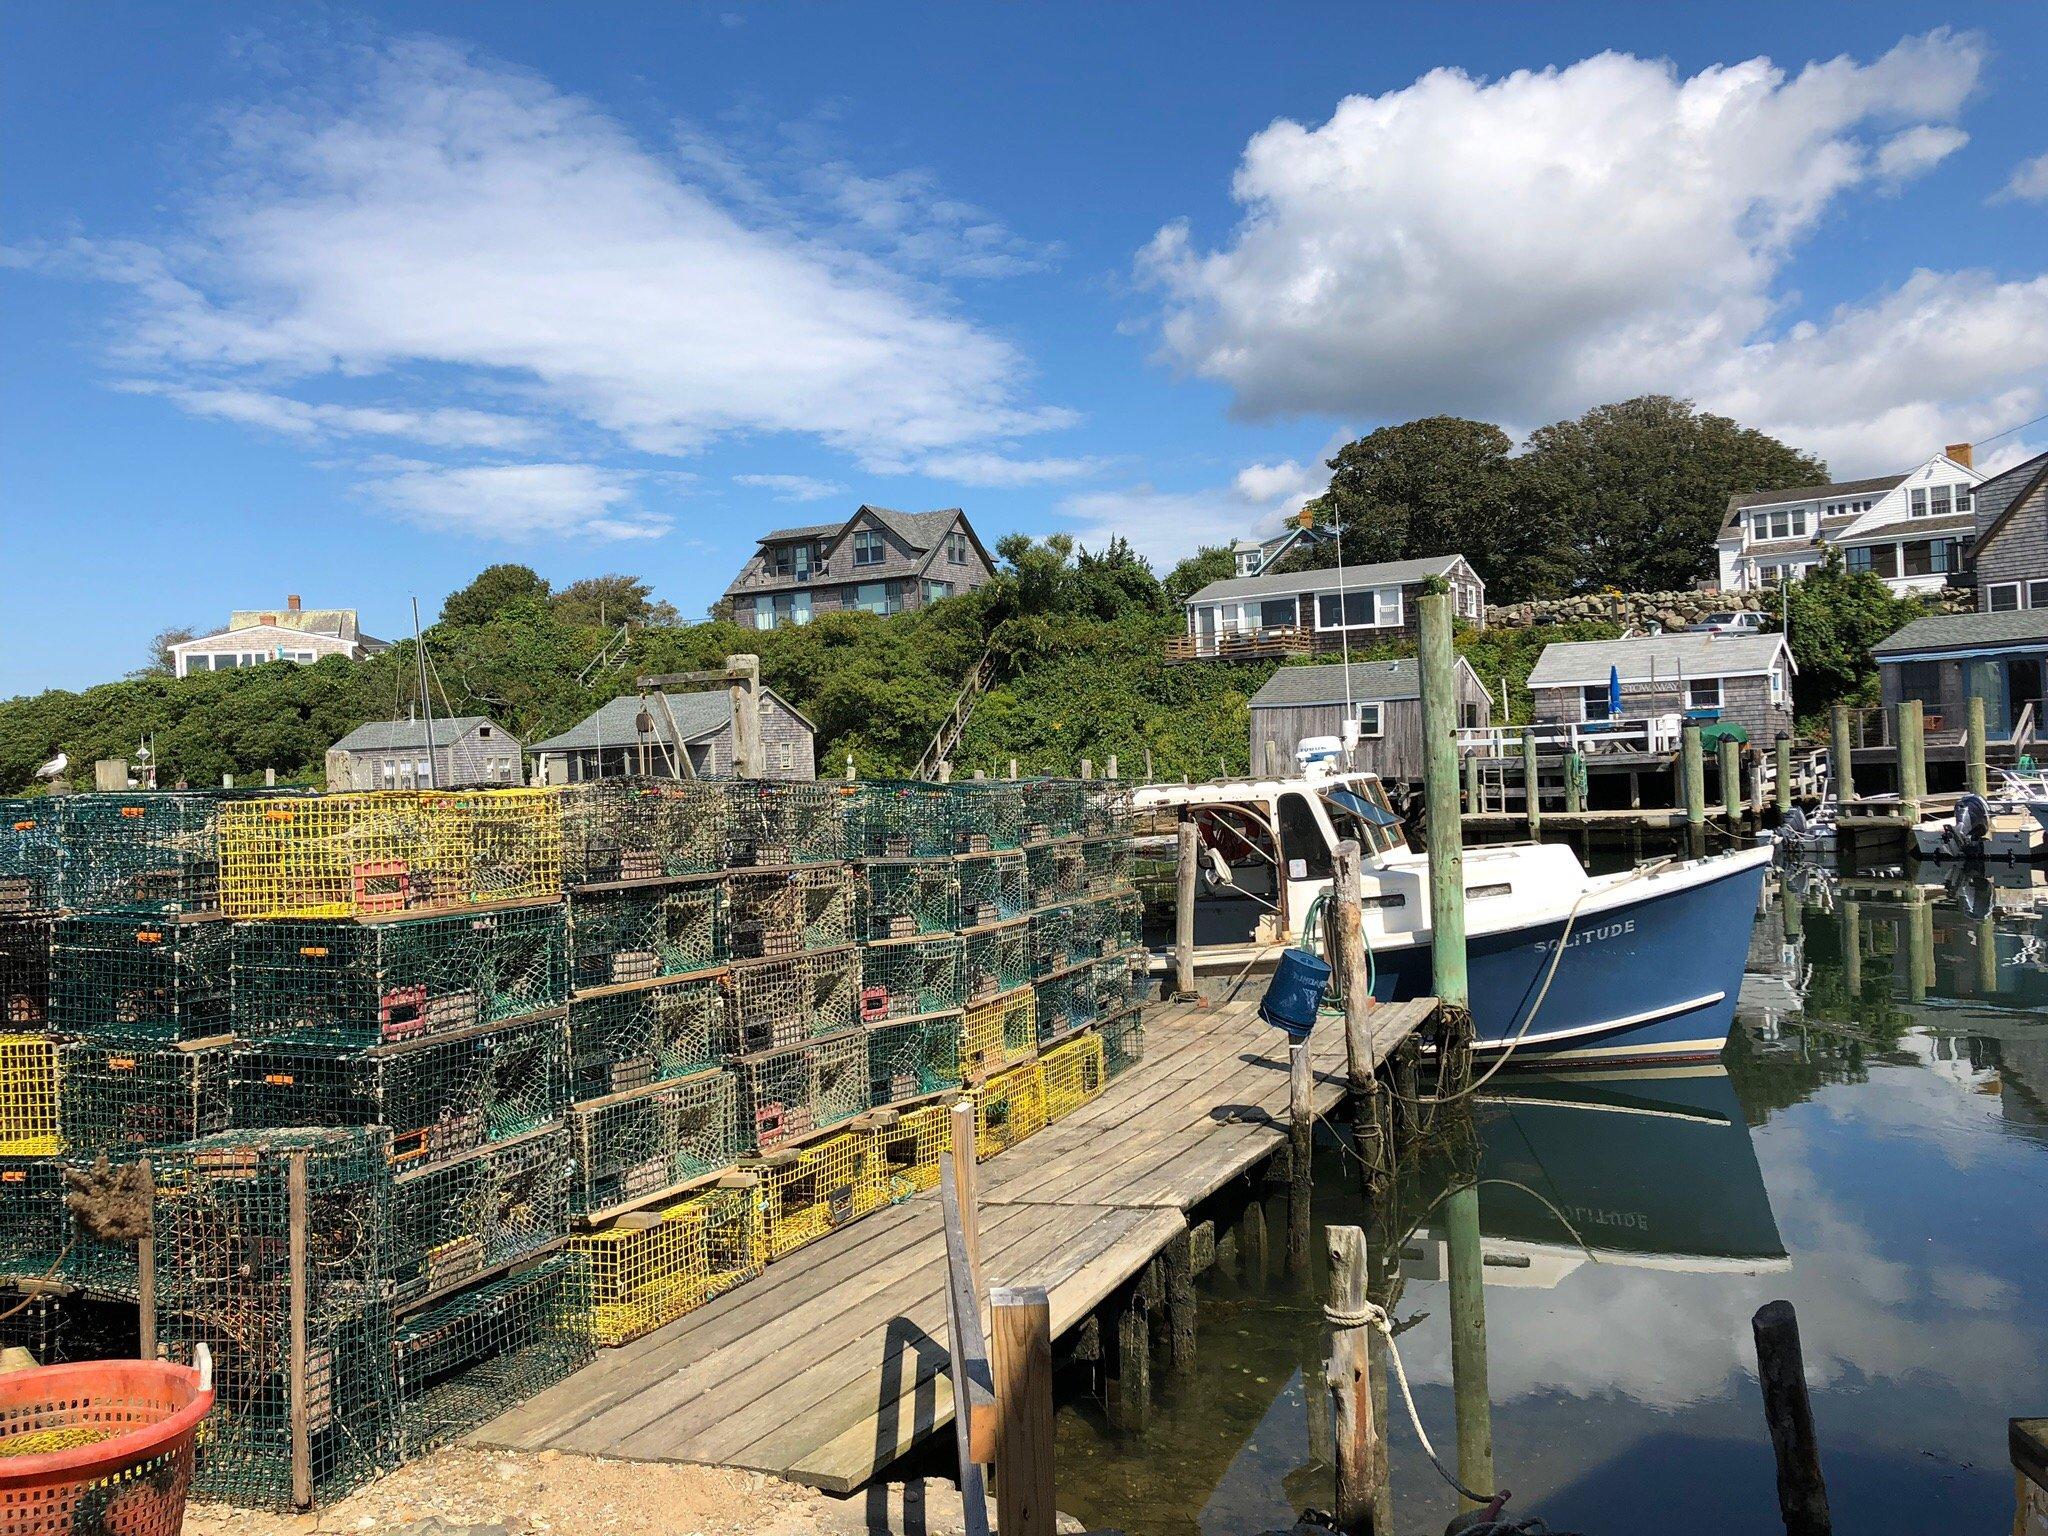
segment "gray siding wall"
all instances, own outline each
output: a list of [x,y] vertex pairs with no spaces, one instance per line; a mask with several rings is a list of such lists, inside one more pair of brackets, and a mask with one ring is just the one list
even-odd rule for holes
[[[1297,748],[1302,739],[1319,736],[1341,736],[1345,710],[1341,704],[1259,706],[1250,710],[1250,762],[1253,773],[1266,772],[1266,744],[1270,739],[1278,753],[1280,772],[1292,772]],[[1386,779],[1419,780],[1423,772],[1420,703],[1419,699],[1382,701],[1382,735],[1362,738],[1352,759],[1352,766],[1377,773]],[[1460,723],[1490,724],[1490,702],[1483,685],[1460,668]]]
[[[1722,679],[1721,720],[1742,725],[1757,744],[1772,742],[1778,733],[1793,731],[1794,717],[1790,688],[1782,704],[1771,703],[1768,677],[1757,676]],[[1675,679],[1648,684],[1622,684],[1623,715],[1633,718],[1668,713],[1683,713],[1686,707],[1684,686]],[[1534,720],[1541,724],[1579,722],[1583,717],[1580,687],[1532,689]]]
[[[525,784],[524,757],[518,741],[495,730],[489,738],[481,738],[473,731],[453,743],[434,747],[435,788],[449,788],[496,785],[506,788]],[[425,782],[417,776],[417,765],[425,755],[424,747],[346,752],[330,750],[325,757],[329,791],[366,791],[396,787],[425,788]],[[509,775],[499,777],[491,772],[492,762],[510,758]],[[383,770],[388,762],[392,775],[385,779]]]
[[1986,587],[2007,582],[2048,579],[2048,485],[2044,485],[2014,508],[2004,526],[1986,542],[1981,543],[1973,553],[1978,612],[1990,609]]
[[[838,537],[803,587],[812,593],[813,613],[854,607],[854,589],[861,584],[886,581],[904,581],[904,608],[923,606],[922,582],[928,580],[950,583],[955,595],[977,588],[992,579],[993,569],[970,537],[964,562],[956,564],[947,559],[946,536],[941,534],[934,549],[920,554],[881,521],[863,517],[843,535],[821,535],[813,544],[821,547]],[[730,587],[736,621],[749,626],[754,622],[754,603],[747,589],[773,584],[787,591],[787,578],[773,575],[770,550],[756,549]],[[861,566],[854,564],[853,533],[859,529],[878,533],[884,541],[885,557],[879,565]],[[950,530],[965,531],[965,517],[954,520]]]

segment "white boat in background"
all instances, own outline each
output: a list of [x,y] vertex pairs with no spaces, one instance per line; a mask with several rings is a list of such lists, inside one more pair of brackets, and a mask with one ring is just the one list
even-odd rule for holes
[[1959,798],[1950,816],[1922,820],[1911,829],[1915,852],[1925,860],[1983,859],[2001,861],[2027,861],[2037,857],[2048,843],[2048,799],[1988,799],[1968,792]]

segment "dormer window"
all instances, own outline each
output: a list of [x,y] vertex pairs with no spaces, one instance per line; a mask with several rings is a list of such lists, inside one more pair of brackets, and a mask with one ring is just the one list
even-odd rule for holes
[[883,563],[885,556],[884,540],[879,533],[869,530],[859,530],[852,536],[853,562],[856,567],[877,565]]
[[1929,494],[1929,516],[1940,517],[1949,515],[1951,508],[1951,488],[1947,485],[1931,487]]
[[813,545],[808,540],[774,546],[771,557],[771,569],[776,576],[800,580],[809,578],[813,565]]
[[947,557],[950,564],[963,565],[968,562],[969,552],[967,535],[961,531],[954,531],[947,535]]
[[1759,541],[1806,537],[1807,531],[1807,508],[1802,507],[1778,508],[1752,514],[1753,538]]
[[1921,518],[1928,515],[1928,491],[1923,487],[1915,487],[1910,490],[1910,517]]

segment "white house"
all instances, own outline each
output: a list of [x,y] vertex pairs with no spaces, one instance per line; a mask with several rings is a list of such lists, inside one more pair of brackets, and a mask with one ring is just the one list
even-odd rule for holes
[[234,611],[227,629],[168,646],[178,678],[201,672],[238,669],[279,660],[307,665],[334,654],[356,661],[389,648],[388,643],[361,633],[355,609],[303,609],[299,595],[291,594],[283,609]]
[[1294,520],[1281,533],[1263,541],[1249,538],[1239,539],[1231,545],[1235,578],[1246,578],[1260,575],[1282,556],[1298,546],[1309,547],[1333,537],[1333,532]]
[[1876,574],[1898,593],[1937,591],[1962,569],[1974,528],[1973,493],[1985,477],[1974,469],[1970,444],[1955,444],[1906,473],[1831,484],[1732,495],[1718,544],[1720,589],[1735,592],[1771,588],[1802,577],[1821,563],[1829,549],[1839,550],[1848,569]]

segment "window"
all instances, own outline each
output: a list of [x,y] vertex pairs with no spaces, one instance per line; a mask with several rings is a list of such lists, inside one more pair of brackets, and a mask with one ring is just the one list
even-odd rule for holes
[[1846,570],[1852,574],[1864,573],[1886,578],[1894,577],[1898,574],[1896,545],[1850,546],[1844,550]]
[[1929,515],[1937,517],[1950,515],[1952,490],[1946,485],[1931,488],[1929,495]]
[[1258,621],[1260,629],[1292,628],[1297,620],[1297,601],[1293,596],[1282,598],[1261,600],[1258,609],[1259,617]]
[[775,576],[801,580],[809,578],[813,563],[813,546],[808,540],[803,542],[779,545],[772,552],[771,567]]
[[1785,688],[1785,679],[1782,670],[1774,665],[1769,674],[1770,694],[1771,701],[1774,705],[1783,703]]
[[886,552],[884,541],[879,533],[869,530],[859,530],[852,536],[853,562],[856,567],[876,565],[883,562]]
[[926,579],[923,583],[923,600],[928,604],[952,596],[953,588],[950,582]]
[[1318,630],[1330,630],[1369,628],[1377,626],[1376,592],[1368,590],[1343,593],[1320,593],[1316,601]]
[[1720,678],[1688,680],[1686,687],[1686,706],[1690,710],[1719,709],[1722,704],[1722,690]]
[[795,763],[795,754],[794,743],[788,740],[782,740],[775,743],[776,769],[786,776],[794,771]]
[[1940,701],[1941,666],[1938,662],[1916,662],[1902,665],[1900,669],[1900,682],[1901,698],[1916,699],[1927,705],[1938,705]]
[[967,564],[969,556],[969,546],[966,534],[961,531],[954,531],[947,535],[947,558],[950,564]]
[[1376,739],[1383,735],[1382,705],[1377,702],[1366,702],[1355,705],[1355,715],[1359,723],[1359,733],[1361,738]]
[[1987,611],[1997,612],[2018,610],[2022,605],[2020,583],[2002,583],[1988,586],[1985,590],[1987,599]]
[[1604,721],[1611,718],[1609,690],[1606,685],[1587,685],[1581,688],[1582,721]]
[[386,759],[379,764],[379,776],[382,783],[387,788],[395,786],[397,778],[397,766],[394,760]]
[[2048,581],[2035,580],[2026,583],[2026,608],[2048,608]]
[[1928,516],[1928,494],[1925,488],[1913,488],[1910,492],[1910,517],[1919,518]]
[[1911,576],[1942,574],[1958,569],[1960,564],[1958,541],[1951,539],[1914,540],[1904,546],[1904,574]]
[[1966,484],[1954,487],[1955,501],[1955,509],[1957,513],[1967,513],[1973,511],[1973,488]]
[[1332,861],[1330,849],[1312,809],[1304,796],[1299,793],[1287,793],[1280,798],[1278,813],[1283,869],[1287,879],[1327,879],[1332,873]]
[[493,735],[491,727],[487,725],[478,726],[477,734],[480,739],[488,739]]
[[900,589],[896,583],[884,582],[862,583],[856,588],[854,606],[860,610],[885,615],[901,611]]
[[1760,540],[1767,539],[1776,540],[1805,536],[1807,531],[1807,509],[1803,507],[1777,509],[1756,513],[1753,517],[1754,537]]

